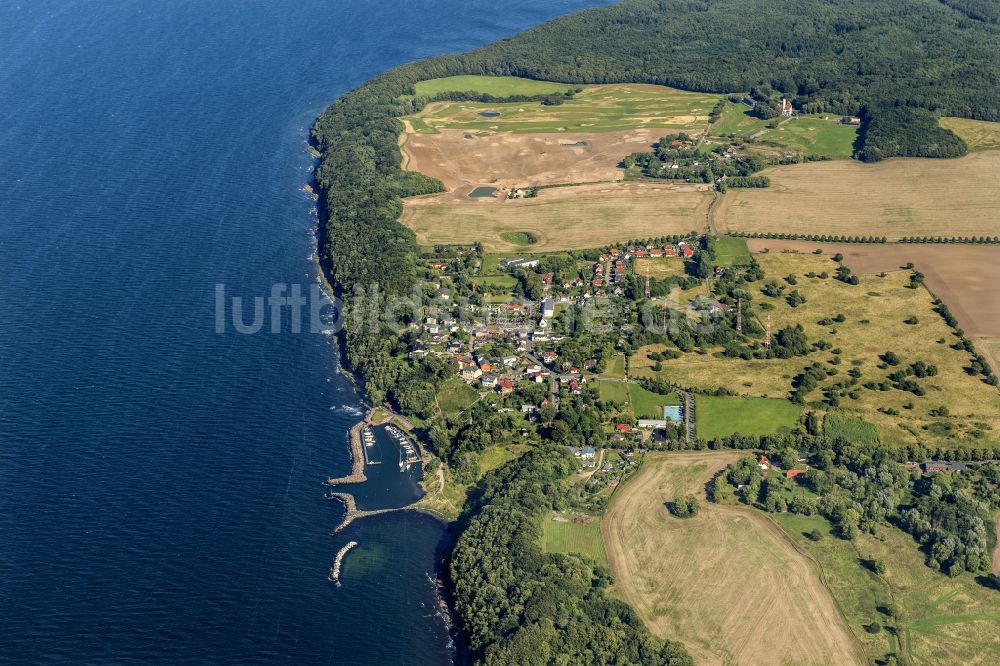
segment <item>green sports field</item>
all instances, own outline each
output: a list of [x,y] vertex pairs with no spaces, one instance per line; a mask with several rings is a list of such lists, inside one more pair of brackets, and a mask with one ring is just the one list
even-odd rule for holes
[[800,408],[788,400],[769,398],[754,398],[723,396],[706,396],[698,395],[695,399],[695,408],[697,435],[702,439],[711,439],[737,433],[753,435],[765,435],[777,432],[782,428],[791,428],[795,426],[800,414]]

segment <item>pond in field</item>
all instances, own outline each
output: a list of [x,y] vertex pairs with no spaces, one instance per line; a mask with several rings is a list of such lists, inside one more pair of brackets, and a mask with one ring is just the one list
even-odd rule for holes
[[497,112],[479,112],[479,116],[486,118],[496,118],[501,117],[501,113]]
[[496,187],[484,186],[480,186],[471,191],[468,196],[471,198],[488,198],[493,197],[497,189]]

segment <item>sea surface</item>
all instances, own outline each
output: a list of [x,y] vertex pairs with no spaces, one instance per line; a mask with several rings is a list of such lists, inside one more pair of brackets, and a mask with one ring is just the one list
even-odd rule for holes
[[[429,517],[405,511],[366,519],[331,537],[344,509],[324,496],[323,479],[349,473],[347,431],[363,408],[350,383],[338,373],[336,348],[323,333],[239,334],[228,324],[216,333],[215,285],[247,301],[269,295],[274,284],[315,284],[313,203],[301,190],[312,162],[304,147],[309,124],[331,99],[382,71],[415,58],[470,49],[599,0],[508,0],[496,6],[452,0],[10,0],[0,3],[0,477],[0,662],[14,664],[314,664],[444,664],[454,659],[451,641],[434,605],[433,578],[445,530]],[[391,459],[362,493],[364,507],[399,505],[420,491]],[[346,557],[340,587],[326,580],[334,554],[349,539],[361,544]]]

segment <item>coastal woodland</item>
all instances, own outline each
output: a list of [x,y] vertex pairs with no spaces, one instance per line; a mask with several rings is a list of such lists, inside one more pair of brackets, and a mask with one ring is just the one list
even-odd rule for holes
[[[404,198],[444,191],[442,182],[401,168],[401,118],[436,100],[497,100],[464,92],[417,97],[415,83],[455,75],[513,76],[570,84],[655,83],[692,91],[752,94],[758,114],[770,114],[783,97],[805,113],[827,113],[861,118],[854,158],[872,162],[898,156],[947,158],[962,155],[968,148],[957,135],[937,125],[939,115],[1000,121],[1000,57],[1000,3],[987,0],[840,0],[627,0],[615,5],[579,12],[466,54],[436,57],[392,69],[340,97],[316,120],[311,137],[323,156],[316,172],[321,220],[321,259],[331,286],[344,303],[344,364],[360,377],[366,397],[374,406],[389,401],[402,413],[421,422],[433,453],[471,490],[456,523],[459,535],[450,560],[451,595],[474,662],[489,664],[692,664],[681,642],[654,638],[629,606],[610,595],[610,570],[591,556],[542,550],[542,521],[554,512],[599,507],[601,501],[581,492],[579,462],[569,450],[612,440],[606,432],[619,407],[594,387],[577,387],[557,405],[548,402],[546,386],[519,387],[511,398],[531,407],[531,419],[483,405],[431,421],[444,385],[456,380],[453,367],[418,351],[405,326],[421,322],[403,317],[403,333],[368,317],[388,299],[419,293],[428,272],[413,231],[399,223]],[[839,370],[805,359],[828,351],[829,343],[809,338],[800,326],[779,326],[764,345],[760,317],[783,301],[793,309],[805,303],[794,276],[766,276],[754,260],[736,268],[717,260],[714,239],[690,236],[685,243],[697,248],[686,273],[661,281],[630,274],[621,284],[622,299],[635,301],[716,278],[714,291],[692,305],[720,312],[711,331],[684,324],[656,334],[637,326],[626,336],[598,329],[574,334],[567,328],[560,361],[600,372],[644,346],[659,345],[655,365],[708,346],[732,360],[802,359],[803,372],[788,381],[789,403],[803,412],[778,434],[693,437],[670,425],[656,449],[752,449],[794,468],[805,455],[811,469],[800,476],[766,475],[752,457],[728,467],[712,483],[710,499],[715,503],[751,506],[764,511],[824,517],[844,541],[888,525],[910,534],[926,555],[926,566],[952,576],[987,573],[996,538],[990,517],[1000,508],[997,464],[976,462],[960,480],[921,474],[903,463],[926,455],[984,462],[999,456],[988,440],[976,448],[887,447],[863,428],[824,429],[811,409],[831,410],[867,391],[921,393],[921,383],[938,372],[918,358],[901,364],[885,352],[883,381],[863,381],[858,370],[830,380]],[[657,152],[632,154],[626,161],[649,177],[668,178],[667,163],[707,183],[715,179],[683,146],[671,149],[664,140]],[[598,250],[510,275],[520,293],[539,301],[543,273],[573,283],[577,264],[604,257]],[[731,187],[767,187],[767,177],[754,175],[763,166],[748,156],[733,161]],[[997,378],[958,330],[956,352],[970,355],[969,375],[992,389]],[[673,387],[648,377],[632,390],[661,412]],[[521,455],[480,475],[479,464],[487,449],[517,445]],[[453,285],[469,288],[468,270],[485,256],[477,249],[453,261]],[[830,279],[851,287],[859,279],[835,258]],[[540,95],[504,99],[559,104],[558,96]],[[632,441],[617,435],[626,469]]]

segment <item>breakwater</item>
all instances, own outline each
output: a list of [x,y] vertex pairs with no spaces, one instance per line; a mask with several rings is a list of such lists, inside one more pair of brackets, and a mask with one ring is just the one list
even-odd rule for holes
[[365,456],[361,436],[361,432],[366,426],[368,422],[367,419],[356,423],[349,431],[349,439],[352,462],[352,470],[350,474],[346,476],[337,478],[331,478],[326,481],[326,485],[335,485],[353,483],[361,483],[367,480],[365,473]]
[[348,552],[353,548],[357,546],[359,542],[351,541],[339,550],[335,557],[331,567],[330,580],[335,583],[339,582],[340,573],[343,560]]

